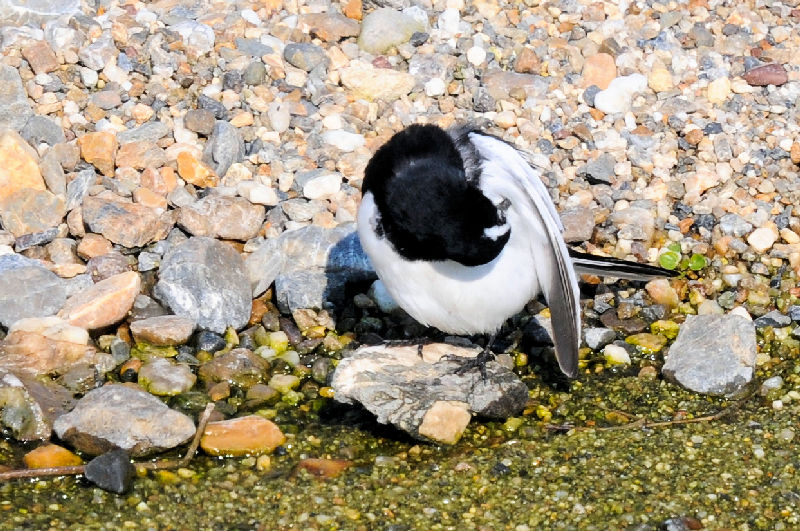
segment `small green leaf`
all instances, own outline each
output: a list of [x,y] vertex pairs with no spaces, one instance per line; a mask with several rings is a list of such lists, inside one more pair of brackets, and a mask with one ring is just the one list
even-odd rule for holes
[[659,260],[661,267],[671,270],[675,269],[679,263],[681,259],[681,255],[679,253],[672,251],[667,251],[660,255]]
[[681,247],[680,243],[676,242],[673,242],[667,246],[667,249],[676,253],[680,254],[681,252]]
[[689,260],[689,268],[694,271],[699,271],[707,266],[707,259],[702,255],[694,253]]

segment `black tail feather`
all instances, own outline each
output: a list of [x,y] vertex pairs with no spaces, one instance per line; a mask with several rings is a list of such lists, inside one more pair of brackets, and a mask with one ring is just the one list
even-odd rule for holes
[[638,263],[611,257],[599,256],[581,252],[569,248],[569,253],[576,271],[580,274],[588,274],[636,280],[650,280],[656,278],[679,276],[679,272],[652,265]]

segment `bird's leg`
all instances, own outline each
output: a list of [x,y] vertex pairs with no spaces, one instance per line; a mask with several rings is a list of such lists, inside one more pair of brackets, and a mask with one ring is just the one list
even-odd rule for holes
[[472,369],[478,368],[484,380],[487,380],[486,364],[495,359],[495,355],[492,351],[491,348],[499,332],[494,332],[489,337],[483,350],[474,358],[466,358],[458,356],[448,356],[448,359],[459,361],[460,365],[455,372],[457,374],[462,374]]

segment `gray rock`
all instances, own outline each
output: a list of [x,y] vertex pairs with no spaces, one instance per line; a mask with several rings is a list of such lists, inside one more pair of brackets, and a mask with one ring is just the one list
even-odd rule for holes
[[224,176],[231,164],[244,161],[245,153],[244,142],[236,127],[225,121],[219,120],[214,125],[213,131],[206,144],[203,155],[203,160],[212,166],[216,173],[220,176]]
[[110,33],[106,33],[87,46],[81,49],[78,55],[83,64],[88,68],[98,71],[102,70],[109,61],[115,58],[119,53],[114,43]]
[[151,121],[129,130],[118,133],[116,137],[120,145],[132,142],[145,141],[156,142],[171,133],[170,127],[159,121]]
[[311,43],[289,43],[284,49],[284,57],[288,63],[307,72],[310,72],[320,66],[326,67],[329,62],[327,55],[324,49]]
[[177,364],[165,358],[154,358],[142,365],[138,373],[138,384],[152,394],[159,396],[174,396],[187,391],[193,387],[197,378],[188,366],[184,364]]
[[154,289],[154,294],[176,314],[194,320],[200,328],[222,333],[229,325],[238,329],[247,324],[251,309],[251,289],[243,259],[231,246],[207,237],[193,237],[169,250],[164,257],[159,274],[159,280]]
[[275,279],[275,284],[277,304],[280,311],[288,313],[301,309],[320,309],[324,307],[326,302],[341,303],[343,299],[345,285],[340,278],[330,277],[323,271],[295,271],[278,275]]
[[505,418],[520,413],[528,399],[528,388],[509,370],[496,361],[487,362],[485,380],[477,369],[458,374],[459,361],[441,358],[446,355],[473,357],[480,351],[441,344],[432,344],[424,346],[422,359],[418,354],[416,346],[365,346],[340,361],[332,377],[331,385],[337,401],[345,403],[359,403],[375,415],[380,423],[391,424],[419,439],[451,444],[457,441],[473,414],[493,418]]
[[51,119],[45,116],[33,115],[27,122],[20,132],[21,136],[30,144],[35,148],[41,143],[45,143],[51,146],[66,141],[63,129]]
[[[22,80],[17,69],[9,66],[2,65],[0,68],[0,100],[0,130],[8,128],[19,132],[27,123],[34,113],[27,99],[27,93],[23,85]],[[6,17],[0,16],[0,21]],[[2,13],[2,7],[0,7],[0,13]]]
[[[353,226],[340,226],[332,229],[310,226],[297,230],[283,233],[277,238],[267,241],[246,259],[247,270],[253,290],[253,296],[258,296],[268,288],[280,273],[284,278],[280,281],[283,288],[290,289],[300,282],[301,292],[290,294],[280,289],[278,298],[291,308],[289,300],[314,302],[313,308],[321,308],[326,296],[339,297],[345,284],[349,282],[375,279],[374,270],[361,246]],[[309,284],[307,290],[302,289],[303,278],[294,274],[300,272],[305,274],[305,280],[315,283]],[[326,277],[329,286],[322,286],[322,276]]]
[[264,83],[266,78],[266,66],[260,61],[252,61],[245,69],[243,75],[243,82],[248,85],[252,85],[256,86]]
[[175,447],[189,440],[196,433],[192,419],[182,413],[172,410],[157,398],[142,390],[119,384],[110,384],[91,391],[81,398],[72,411],[58,418],[53,425],[57,436],[77,449],[91,455],[98,455],[117,448],[125,449],[135,456],[144,456]]
[[425,24],[411,16],[390,8],[380,8],[364,16],[358,41],[359,47],[363,50],[373,54],[381,54],[393,47],[407,42],[415,32],[423,32],[427,29]]
[[261,205],[255,205],[241,197],[230,197],[209,195],[188,206],[180,208],[177,224],[194,236],[206,236],[246,241],[256,236],[265,218],[265,207]]
[[63,306],[66,300],[66,291],[62,279],[32,260],[26,261],[19,261],[13,266],[14,260],[0,257],[0,323],[7,328],[17,320],[28,317],[43,317],[53,315]]
[[281,207],[290,220],[300,222],[312,220],[313,216],[326,210],[324,204],[320,201],[309,201],[302,198],[294,198],[282,202]]
[[595,226],[595,220],[593,210],[583,207],[579,207],[560,212],[560,218],[564,228],[563,237],[566,242],[579,242],[591,240]]
[[24,375],[17,375],[4,368],[0,368],[0,409],[2,413],[0,417],[0,425],[16,439],[22,441],[45,440],[51,438],[53,422],[71,408],[74,401],[70,392],[50,381],[39,381],[30,376]]
[[788,315],[783,314],[777,310],[773,310],[754,320],[755,328],[773,327],[777,328],[789,326],[792,322],[792,318]]
[[72,179],[66,187],[67,201],[65,210],[70,211],[81,205],[88,192],[88,188],[96,182],[97,175],[93,167],[81,171]]
[[271,54],[273,50],[270,46],[266,45],[255,39],[250,39],[238,37],[235,40],[236,48],[243,53],[251,56],[258,57]]
[[616,162],[613,156],[607,153],[604,153],[596,159],[577,169],[577,174],[586,176],[588,178],[601,183],[610,184],[615,175],[614,168]]
[[677,339],[670,349],[662,372],[666,378],[693,391],[716,395],[732,395],[739,391],[752,379],[756,360],[756,345],[755,328],[753,322],[739,315],[728,314],[726,315],[709,315],[687,316],[686,322],[681,326]]
[[55,150],[50,149],[43,156],[39,164],[42,175],[48,189],[54,194],[62,196],[66,196],[66,177],[58,155]]
[[0,18],[3,22],[3,25],[14,26],[32,25],[37,26],[66,15],[73,15],[81,13],[81,5],[80,0],[66,0],[62,1],[44,0],[3,0],[0,4]]
[[800,322],[800,305],[791,305],[788,310],[788,314],[792,321],[796,322]]
[[589,348],[596,351],[601,349],[612,342],[616,339],[616,334],[613,330],[605,328],[587,328],[584,333],[584,341]]
[[214,126],[216,121],[213,113],[206,109],[193,109],[188,111],[184,117],[184,126],[191,131],[193,131],[205,135],[210,135],[213,131]]
[[58,236],[58,228],[54,227],[41,232],[28,234],[21,236],[16,239],[14,248],[16,252],[21,252],[36,246],[43,245],[51,242]]
[[719,225],[721,231],[725,234],[740,237],[744,236],[752,231],[753,225],[737,214],[730,213],[724,215],[720,218]]

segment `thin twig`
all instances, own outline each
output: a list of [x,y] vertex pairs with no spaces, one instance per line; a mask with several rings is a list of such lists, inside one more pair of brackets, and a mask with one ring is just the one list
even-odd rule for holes
[[[199,418],[196,432],[187,452],[181,460],[162,460],[150,462],[133,463],[137,469],[148,470],[156,470],[180,468],[188,465],[193,458],[199,445],[201,436],[204,432],[215,404],[210,402]],[[35,479],[44,477],[78,475],[84,474],[86,465],[55,467],[13,470],[5,472],[0,472],[0,482],[15,479],[33,478]]]

